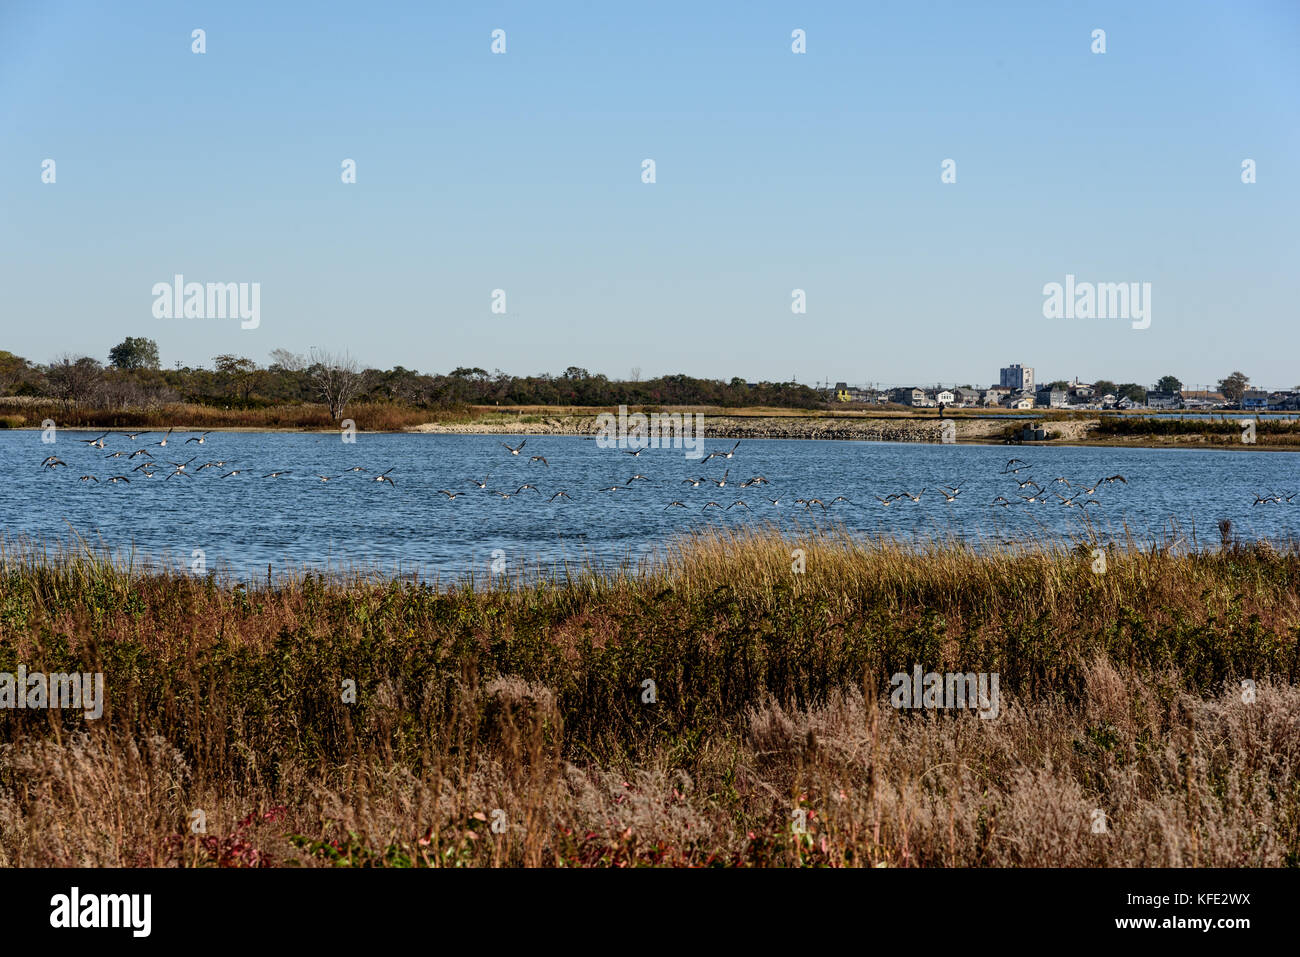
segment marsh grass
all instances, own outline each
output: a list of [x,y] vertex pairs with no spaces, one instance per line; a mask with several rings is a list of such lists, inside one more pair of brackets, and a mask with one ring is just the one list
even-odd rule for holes
[[[51,400],[20,400],[0,398],[0,408],[7,413],[0,417],[0,428],[36,428],[46,419],[53,419],[60,428],[111,429],[208,429],[327,431],[337,430],[341,427],[324,405],[303,403],[241,408],[178,402],[120,409],[74,406]],[[360,431],[398,431],[427,422],[461,421],[467,413],[459,407],[448,409],[422,409],[391,403],[354,403],[345,409],[344,418],[352,419]]]
[[[1227,543],[1213,552],[1183,547],[1109,547],[1105,574],[1093,573],[1092,543],[907,544],[813,529],[795,540],[754,529],[704,532],[673,541],[645,563],[602,569],[572,567],[502,580],[446,584],[295,574],[261,587],[137,565],[87,544],[52,554],[28,544],[0,552],[0,670],[103,671],[108,696],[102,721],[85,721],[77,711],[0,711],[0,863],[11,865],[744,865],[957,866],[1300,865],[1300,554],[1292,545]],[[924,670],[999,673],[1002,706],[992,721],[968,712],[901,712],[888,705],[889,675]],[[206,833],[189,831],[193,810],[205,811]],[[797,808],[807,812],[806,834],[790,828]],[[642,703],[644,681],[655,682],[657,702]],[[1108,821],[1104,835],[1090,830],[1098,809]],[[344,681],[356,682],[356,703],[343,701]],[[1241,680],[1256,681],[1254,701],[1244,701]],[[804,573],[792,572],[794,549],[804,550]]]

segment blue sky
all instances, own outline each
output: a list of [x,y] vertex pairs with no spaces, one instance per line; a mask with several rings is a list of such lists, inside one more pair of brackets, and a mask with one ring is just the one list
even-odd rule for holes
[[[205,364],[231,351],[264,362],[272,348],[349,350],[367,364],[445,371],[462,364],[527,374],[581,366],[615,377],[681,372],[723,378],[989,384],[1013,360],[1036,367],[1039,377],[1150,382],[1168,371],[1195,385],[1240,369],[1263,387],[1300,385],[1300,3],[1267,3],[905,3],[544,3],[86,3],[0,2],[0,347],[43,362],[66,350],[101,357],[127,334],[156,338],[165,363]],[[1081,281],[1152,283],[1152,326],[1136,331],[1127,320],[1044,319],[1042,287],[1069,274]],[[153,318],[151,286],[178,273],[195,282],[261,282],[261,323]],[[792,289],[806,290],[808,314],[791,314]],[[791,53],[792,29],[806,30],[808,53]],[[357,184],[340,182],[343,159],[357,161]],[[941,162],[957,161],[957,183],[940,183]],[[507,54],[489,52],[495,28],[506,30]],[[191,53],[192,29],[206,30],[207,53]],[[642,159],[655,159],[657,183],[641,183]],[[1256,160],[1258,182],[1241,183],[1243,159]],[[57,161],[57,183],[41,183],[41,162]],[[1106,30],[1106,54],[1090,52],[1095,28]],[[505,316],[489,311],[496,288],[508,297]]]

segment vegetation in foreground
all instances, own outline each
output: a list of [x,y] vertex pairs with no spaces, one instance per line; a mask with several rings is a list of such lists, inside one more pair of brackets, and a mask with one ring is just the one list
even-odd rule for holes
[[[680,540],[652,568],[440,590],[408,583],[301,578],[258,590],[167,572],[140,573],[87,553],[54,561],[16,550],[0,559],[0,671],[103,671],[107,692],[103,719],[87,722],[78,711],[0,711],[0,865],[253,866],[735,865],[740,866],[1297,866],[1300,858],[1300,554],[1295,547],[1226,545],[1215,552],[1114,549],[1100,574],[1092,547],[912,548],[827,534],[790,542],[768,532],[712,533]],[[958,711],[898,711],[888,701],[891,674],[924,670],[999,673],[1001,705],[996,719]],[[793,572],[793,549],[804,549],[805,572]]]
[[[1172,417],[1102,416],[1097,426],[1096,435],[1104,439],[1126,440],[1146,444],[1160,442],[1175,444],[1191,442],[1237,448],[1250,445],[1300,448],[1300,417],[1277,419],[1256,416],[1248,411],[1223,414],[1213,418],[1192,419]],[[1250,443],[1243,442],[1244,422],[1251,422]]]

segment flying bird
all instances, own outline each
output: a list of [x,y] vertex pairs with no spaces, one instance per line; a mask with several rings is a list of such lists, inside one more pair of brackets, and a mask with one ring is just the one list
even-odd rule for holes
[[499,443],[505,448],[514,456],[518,456],[526,443],[526,439],[523,439],[517,447],[512,447],[505,443]]

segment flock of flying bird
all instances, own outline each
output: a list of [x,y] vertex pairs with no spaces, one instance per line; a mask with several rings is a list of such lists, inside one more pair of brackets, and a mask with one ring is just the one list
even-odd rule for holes
[[[1127,479],[1119,474],[1101,477],[1093,483],[1072,481],[1059,475],[1043,486],[1031,477],[1020,477],[1031,468],[1029,463],[1013,457],[998,474],[1016,482],[1017,492],[997,496],[987,505],[1006,509],[1017,504],[1031,505],[1049,503],[1054,497],[1061,507],[1084,509],[1103,504],[1095,497],[1098,490],[1116,483],[1127,485]],[[226,460],[207,461],[190,470],[198,455],[181,462],[164,459],[149,450],[170,448],[172,428],[160,440],[128,451],[114,450],[103,457],[107,460],[143,460],[125,474],[115,474],[102,480],[110,484],[129,483],[133,478],[152,478],[165,472],[164,481],[179,477],[190,478],[210,468],[222,479],[251,473],[246,467],[220,471],[232,463]],[[905,490],[882,496],[873,496],[884,508],[905,502],[920,503],[924,495],[942,496],[947,504],[955,503],[963,491],[964,481],[949,485],[928,486],[915,493]],[[739,482],[730,479],[730,467],[726,467],[720,477],[691,476],[683,479],[677,484],[714,489],[764,487],[771,483],[761,474]],[[540,496],[544,494],[535,484],[526,481],[510,492],[489,488],[490,473],[482,480],[468,479],[466,485],[506,500],[530,491]],[[328,482],[352,473],[366,473],[370,480],[396,487],[392,468],[376,473],[362,466],[353,466],[336,475],[315,474],[321,482]],[[815,497],[792,499],[794,505],[825,510],[840,503],[862,508],[846,496],[839,495],[828,501]],[[106,438],[118,433],[134,444],[152,432],[107,432],[95,438],[76,440],[89,448],[104,451]],[[656,483],[648,476],[638,471],[623,482],[594,490],[600,493],[617,493],[631,490],[636,482]],[[714,500],[705,501],[700,510],[728,511],[737,507],[752,510],[742,497],[725,504]],[[1292,503],[1300,493],[1256,495],[1254,505]],[[720,459],[726,462],[734,460],[741,442],[737,440],[730,450],[711,453],[704,461]],[[180,441],[179,446],[206,445],[211,429]],[[514,446],[500,443],[511,457],[522,458],[527,439]],[[42,462],[42,468],[52,470],[68,465],[61,458],[51,455]],[[436,491],[451,501],[474,492],[467,490],[440,489]],[[574,500],[566,488],[549,496],[548,502]],[[262,478],[278,478],[294,474],[292,468],[263,473]],[[664,510],[693,508],[691,504],[675,499],[664,506]],[[527,458],[529,465],[550,466],[544,455],[532,455]],[[645,448],[623,451],[624,455],[639,459]],[[93,474],[83,474],[79,481],[100,483],[100,479]],[[780,506],[784,498],[763,495],[772,506]],[[1064,495],[1058,490],[1062,486],[1072,494]]]
[[[1090,497],[1102,487],[1116,482],[1128,484],[1124,475],[1112,475],[1091,483],[1072,483],[1063,476],[1052,480],[1051,486],[1062,484],[1076,492],[1069,497],[1054,493],[1063,506],[1084,508],[1088,505],[1102,505],[1098,499]],[[761,487],[770,485],[770,481],[762,475],[755,475],[743,481],[732,481],[728,466],[719,477],[692,476],[682,479],[678,484],[712,489]],[[1000,473],[1016,480],[1020,492],[1031,488],[1031,494],[1018,494],[1026,504],[1048,502],[1047,489],[1030,479],[1020,480],[1019,473],[1030,468],[1023,460],[1011,459]],[[513,492],[489,489],[490,474],[482,480],[468,479],[468,485],[507,500],[528,491],[543,494],[531,481],[518,486]],[[827,500],[818,497],[796,498],[791,502],[810,510],[815,507],[825,511],[839,503],[861,508],[844,494]],[[873,496],[886,508],[904,500],[918,504],[930,489],[926,487],[915,493],[904,491],[884,496]],[[623,482],[594,490],[600,493],[615,493],[631,490],[638,481],[654,483],[650,477],[638,472]],[[712,509],[727,511],[739,507],[752,512],[751,505],[741,497],[727,504],[711,499],[699,506],[701,511]],[[962,483],[937,487],[934,492],[951,505],[962,493]],[[715,452],[705,458],[705,462],[715,459],[733,460],[741,443],[737,441],[729,450]],[[511,456],[520,457],[526,444],[526,438],[516,446],[500,443]],[[441,489],[437,491],[452,501],[471,492],[464,490]],[[549,496],[548,502],[573,500],[567,489],[562,489]],[[689,509],[695,506],[677,498],[663,506],[665,511],[673,508]],[[995,507],[1008,507],[1015,503],[1000,495],[988,504]],[[764,494],[763,498],[773,506],[780,506],[784,498]],[[538,462],[549,467],[549,463],[543,455],[532,455],[529,464]],[[622,452],[637,459],[645,450],[639,449]]]
[[[190,466],[200,457],[195,455],[183,462],[160,458],[164,453],[154,454],[149,448],[168,449],[174,429],[169,429],[161,440],[136,448],[132,451],[115,450],[102,457],[107,460],[125,459],[128,463],[137,458],[143,459],[125,474],[118,474],[106,477],[103,481],[109,484],[130,483],[133,477],[151,479],[165,471],[164,481],[177,477],[190,478],[207,469],[215,469],[218,476],[223,479],[251,473],[248,468],[236,468],[223,473],[222,469],[234,463],[224,459],[205,462],[191,470]],[[145,432],[107,432],[95,438],[76,440],[89,448],[103,451],[106,447],[105,440],[116,433],[124,436],[133,444],[143,436],[155,433]],[[55,470],[68,467],[68,463],[57,456],[51,455],[41,462],[42,469]],[[212,429],[186,438],[180,444],[182,448],[191,444],[204,446]],[[374,475],[373,481],[396,486],[395,480],[389,476],[395,467]],[[268,472],[261,478],[278,478],[293,474],[292,468]],[[79,481],[99,484],[101,480],[95,474],[82,474]],[[369,473],[368,468],[353,465],[342,473]],[[321,482],[328,482],[343,475],[316,475]]]

